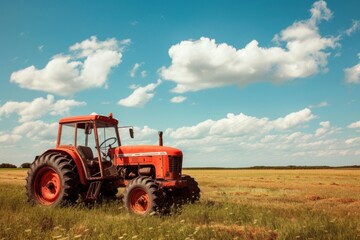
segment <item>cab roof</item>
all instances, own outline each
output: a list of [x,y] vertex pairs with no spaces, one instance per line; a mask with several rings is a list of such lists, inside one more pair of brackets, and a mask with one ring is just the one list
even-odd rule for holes
[[118,120],[112,117],[112,113],[110,113],[109,116],[95,115],[80,116],[76,116],[61,118],[59,121],[60,124],[72,123],[81,122],[96,121],[100,121],[108,123],[112,125],[116,125],[118,124]]

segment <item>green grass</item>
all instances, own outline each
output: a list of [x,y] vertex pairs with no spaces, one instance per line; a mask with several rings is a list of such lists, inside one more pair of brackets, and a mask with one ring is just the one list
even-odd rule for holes
[[[65,208],[45,208],[37,206],[32,206],[27,203],[25,195],[24,182],[25,170],[19,176],[19,171],[13,172],[0,170],[0,239],[350,239],[360,239],[360,170],[354,170],[190,170],[185,170],[199,181],[202,192],[202,200],[197,204],[185,206],[166,216],[138,216],[127,213],[120,201],[102,204],[90,209],[82,205]],[[13,177],[17,181],[10,181]]]

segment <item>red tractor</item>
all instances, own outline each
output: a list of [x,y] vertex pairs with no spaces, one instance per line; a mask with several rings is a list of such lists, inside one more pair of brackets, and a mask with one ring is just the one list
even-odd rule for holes
[[[56,147],[48,150],[36,157],[28,172],[26,187],[26,191],[29,201],[44,206],[61,206],[75,203],[81,200],[85,202],[94,202],[106,198],[115,198],[119,187],[125,187],[123,198],[125,208],[132,213],[141,214],[148,214],[154,212],[162,212],[174,203],[195,202],[200,199],[200,190],[196,181],[188,175],[182,175],[182,164],[183,156],[181,150],[162,145],[162,133],[159,131],[159,146],[146,145],[130,146],[122,146],[120,138],[118,120],[110,116],[93,115],[62,118],[59,123]],[[133,129],[129,128],[130,136],[133,137]]]

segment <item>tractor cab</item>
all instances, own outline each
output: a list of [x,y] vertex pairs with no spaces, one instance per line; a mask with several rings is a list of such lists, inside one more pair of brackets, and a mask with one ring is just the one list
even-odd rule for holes
[[75,152],[81,159],[85,169],[86,169],[86,175],[90,178],[98,178],[116,176],[116,169],[112,162],[113,158],[112,150],[120,145],[120,139],[118,129],[118,121],[112,117],[112,113],[108,116],[103,116],[95,115],[75,117],[65,118],[61,119],[59,123],[58,137],[57,141],[56,148],[63,148],[70,149]]

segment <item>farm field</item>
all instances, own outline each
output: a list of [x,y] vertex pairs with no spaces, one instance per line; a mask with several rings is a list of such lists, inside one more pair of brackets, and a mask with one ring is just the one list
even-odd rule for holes
[[[73,207],[63,208],[44,208],[36,206],[31,206],[27,203],[24,186],[25,182],[26,170],[18,169],[0,169],[0,239],[270,239],[360,239],[360,169],[292,170],[184,170],[184,173],[193,176],[199,183],[202,193],[201,200],[198,204],[184,206],[179,209],[174,209],[171,214],[164,216],[135,216],[127,213],[122,206],[121,200],[114,202],[97,204],[91,210],[81,204]],[[121,189],[118,197],[121,198]]]

